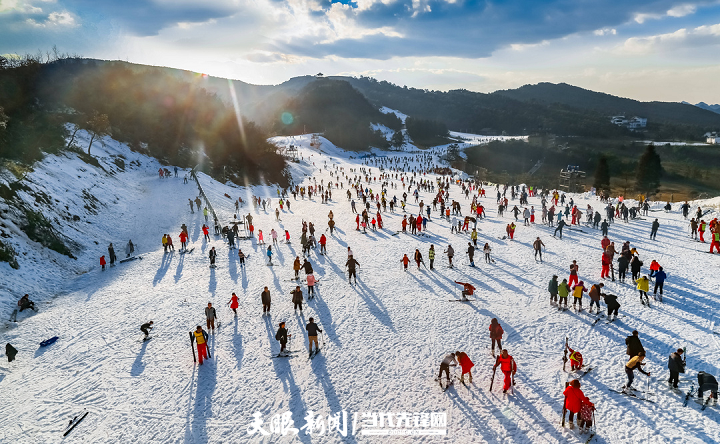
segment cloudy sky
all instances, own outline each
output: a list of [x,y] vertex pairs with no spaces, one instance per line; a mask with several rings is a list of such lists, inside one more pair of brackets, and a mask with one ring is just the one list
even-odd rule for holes
[[94,58],[126,60],[139,63],[176,67],[259,84],[276,84],[295,76],[321,72],[327,75],[367,75],[402,85],[441,90],[461,88],[486,92],[545,81],[562,82],[635,99],[720,103],[720,0],[683,2],[668,0],[609,1],[605,0],[343,0],[0,0],[0,54],[35,52],[57,46],[59,50]]

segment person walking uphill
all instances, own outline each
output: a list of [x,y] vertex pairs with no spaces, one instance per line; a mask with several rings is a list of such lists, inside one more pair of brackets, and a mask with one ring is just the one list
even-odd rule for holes
[[309,317],[309,322],[306,326],[306,331],[308,332],[309,348],[309,355],[312,356],[313,354],[313,342],[315,345],[316,353],[319,352],[319,345],[317,337],[319,332],[323,333],[323,330],[319,328],[315,322],[313,317]]
[[215,327],[216,311],[214,307],[212,307],[212,303],[208,303],[208,305],[205,309],[206,321],[208,330],[212,330],[213,335],[214,333]]
[[507,391],[513,384],[513,378],[516,372],[517,368],[516,364],[512,356],[508,354],[507,349],[503,349],[501,355],[497,357],[496,362],[493,368],[494,369],[499,366],[505,377],[504,380],[503,393],[507,393]]
[[491,349],[492,355],[495,356],[495,346],[497,342],[498,350],[502,350],[502,346],[501,342],[504,331],[496,318],[492,318],[489,328],[492,348]]
[[197,348],[199,363],[201,366],[203,363],[203,358],[209,359],[207,349],[207,342],[208,336],[206,332],[198,325],[195,332],[193,332],[193,338],[197,346]]
[[679,373],[685,373],[685,361],[682,359],[683,349],[677,349],[676,352],[669,354],[668,367],[670,375],[668,382],[674,388],[678,388],[679,378]]

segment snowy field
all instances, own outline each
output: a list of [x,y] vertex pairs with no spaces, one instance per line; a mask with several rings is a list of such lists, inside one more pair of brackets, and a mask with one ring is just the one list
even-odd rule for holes
[[[197,197],[197,187],[178,178],[158,179],[158,163],[110,140],[92,150],[108,173],[72,157],[48,157],[27,177],[34,189],[44,189],[58,201],[44,212],[82,214],[81,222],[61,224],[62,232],[85,248],[77,261],[43,250],[14,230],[11,242],[22,255],[20,271],[0,262],[2,317],[8,319],[12,303],[27,291],[40,305],[39,313],[18,316],[19,323],[2,322],[2,343],[11,342],[20,352],[15,362],[0,366],[0,443],[166,443],[325,442],[582,443],[589,437],[559,426],[564,384],[570,375],[562,370],[565,336],[593,370],[582,379],[584,392],[596,406],[597,443],[719,443],[720,417],[717,406],[703,410],[693,401],[683,408],[683,398],[699,370],[718,375],[720,344],[720,256],[707,255],[708,246],[689,239],[688,224],[677,211],[664,213],[659,202],[646,219],[610,225],[609,237],[618,247],[628,239],[647,267],[656,258],[668,273],[663,302],[644,308],[631,284],[606,281],[605,293],[619,294],[621,319],[611,324],[585,313],[559,312],[548,303],[547,284],[553,274],[566,278],[570,262],[577,259],[585,285],[600,282],[601,235],[590,227],[566,231],[560,241],[546,225],[518,226],[514,241],[501,239],[512,216],[497,217],[494,187],[481,200],[489,217],[478,223],[478,246],[490,242],[496,264],[485,264],[478,251],[473,269],[464,254],[470,234],[450,234],[449,223],[433,212],[424,237],[398,233],[403,211],[383,214],[385,229],[365,234],[355,230],[355,217],[343,190],[334,190],[330,204],[298,197],[276,222],[277,193],[274,185],[243,188],[221,184],[201,174],[199,179],[223,223],[232,221],[234,198],[256,196],[273,199],[268,211],[241,208],[253,214],[256,231],[291,231],[292,242],[275,248],[274,267],[267,266],[263,248],[254,240],[240,240],[240,248],[249,256],[245,269],[239,266],[236,253],[217,236],[203,242],[201,213],[190,214],[187,199]],[[333,210],[338,231],[328,239],[328,255],[310,254],[310,260],[320,281],[316,298],[306,302],[303,314],[294,314],[289,292],[294,288],[292,261],[302,255],[299,239],[302,220],[311,221],[324,233],[329,210]],[[294,138],[304,161],[290,166],[295,181],[306,185],[330,179],[329,170],[359,168],[363,161],[323,140],[320,151],[309,147],[309,137]],[[374,429],[365,413],[391,413],[394,421],[402,414],[445,413],[447,421],[445,436],[369,436],[362,433]],[[636,328],[646,350],[652,403],[613,393],[625,383],[625,337]],[[247,435],[255,413],[259,413],[265,430],[273,430],[272,418],[290,411],[295,428],[302,428],[310,411],[327,427],[327,416],[347,412],[348,436],[327,429],[324,435]],[[493,363],[487,326],[495,316],[506,332],[503,343],[518,364],[514,395],[502,396],[500,371],[493,392],[488,391]],[[456,384],[444,392],[433,379],[444,355],[464,350],[475,363],[473,385]],[[221,325],[209,341],[212,358],[201,366],[194,364],[187,333],[204,322],[203,308],[210,302],[217,308]],[[142,258],[101,271],[97,261],[112,241],[120,257],[128,238],[138,244]],[[687,347],[688,372],[682,376],[680,393],[667,389],[667,355],[679,347]],[[402,270],[401,257],[420,249],[426,261],[430,243],[437,249],[436,270]],[[308,360],[304,325],[312,315],[324,331],[319,355]],[[168,232],[179,249],[178,232],[187,223],[192,254],[164,253],[159,239]],[[274,335],[280,321],[287,323],[296,357],[270,359],[280,349]],[[357,286],[348,284],[344,266],[349,245],[360,263]],[[478,288],[476,301],[452,304],[461,289],[454,281],[470,281]],[[81,189],[89,189],[102,203],[96,215],[82,209]],[[267,285],[273,296],[272,316],[261,317],[260,292]],[[84,410],[91,412],[66,439],[61,436],[67,420]],[[547,247],[544,263],[534,261],[531,244],[538,235]],[[593,196],[572,195],[579,208],[602,206]],[[442,252],[451,243],[456,250],[456,267],[450,270]],[[139,325],[154,320],[153,339],[143,343]],[[233,291],[241,298],[238,318],[226,305]],[[459,201],[467,215],[470,203],[454,185],[450,197]],[[209,269],[208,250],[214,246],[218,252],[217,269]],[[661,223],[657,241],[648,240],[653,218]],[[125,156],[124,172],[112,166],[115,155]],[[39,341],[59,335],[57,343],[40,349]],[[645,390],[649,380],[638,374],[635,386]],[[418,212],[414,199],[408,198],[408,214]],[[432,203],[432,193],[420,192],[425,203]],[[541,207],[539,198],[530,198],[530,206]],[[388,192],[401,198],[401,186]],[[374,427],[393,432],[387,423]],[[379,192],[378,181],[367,185]]]

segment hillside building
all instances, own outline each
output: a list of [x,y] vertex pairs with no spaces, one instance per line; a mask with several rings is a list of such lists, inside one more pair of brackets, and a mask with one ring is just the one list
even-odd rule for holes
[[631,118],[627,118],[623,115],[611,116],[611,123],[616,124],[614,125],[622,126],[633,131],[641,129],[647,127],[647,118],[635,116]]

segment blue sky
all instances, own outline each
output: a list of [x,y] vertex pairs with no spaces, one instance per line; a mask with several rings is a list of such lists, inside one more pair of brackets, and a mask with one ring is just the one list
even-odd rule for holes
[[331,1],[309,0],[154,0],[0,0],[0,55],[49,50],[55,44],[59,50],[90,57],[175,67],[262,84],[277,84],[293,76],[322,72],[328,75],[368,75],[403,85],[442,90],[461,88],[485,92],[544,81],[561,82],[641,100],[720,102],[716,79],[720,78],[720,0],[683,2],[666,0],[605,1],[601,0],[496,1],[460,0],[353,0]]

